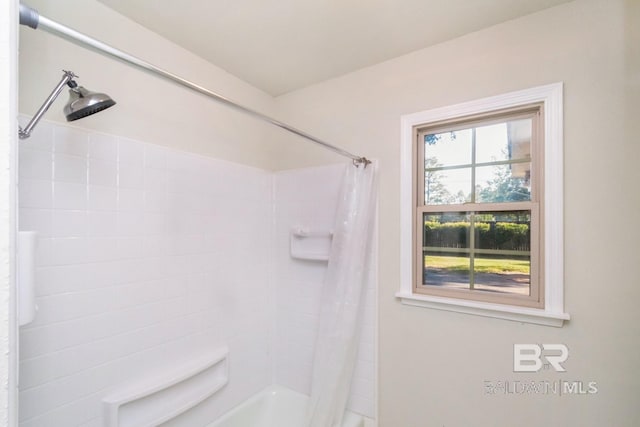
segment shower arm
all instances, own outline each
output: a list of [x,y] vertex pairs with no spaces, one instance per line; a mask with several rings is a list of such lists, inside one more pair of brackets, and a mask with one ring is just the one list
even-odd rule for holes
[[32,118],[24,128],[19,127],[19,139],[25,139],[29,137],[33,129],[38,123],[42,117],[47,111],[64,88],[67,85],[73,82],[73,78],[77,77],[73,72],[69,71],[63,70],[63,77]]
[[364,167],[371,163],[367,158],[355,155],[305,132],[250,108],[246,107],[212,91],[136,57],[40,15],[37,11],[21,3],[20,8],[20,24],[28,26],[34,29],[40,29],[76,44],[125,63],[139,69],[153,74],[194,91],[236,110],[285,130],[317,144],[340,155],[350,158],[355,166],[364,165]]

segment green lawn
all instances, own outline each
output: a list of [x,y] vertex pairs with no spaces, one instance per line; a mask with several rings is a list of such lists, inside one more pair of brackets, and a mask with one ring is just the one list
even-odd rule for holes
[[[530,270],[529,261],[522,260],[508,259],[474,258],[474,264],[476,273],[492,273],[501,274],[516,273],[529,274]],[[425,265],[430,268],[435,268],[469,274],[469,258],[449,256],[425,256]]]

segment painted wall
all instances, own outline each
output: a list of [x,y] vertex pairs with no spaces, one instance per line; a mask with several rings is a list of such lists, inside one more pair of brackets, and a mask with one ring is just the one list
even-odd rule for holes
[[[119,103],[115,107],[77,122],[80,127],[129,137],[206,155],[268,169],[272,168],[272,160],[280,147],[273,136],[280,132],[269,126],[175,85],[41,31],[20,27],[20,112],[29,115],[33,114],[61,77],[61,69],[71,70],[79,76],[78,83],[92,90],[107,93]],[[272,97],[111,10],[95,0],[80,2],[69,0],[34,0],[27,3],[43,15],[129,53],[261,112],[270,112],[274,106]],[[62,94],[47,114],[47,118],[58,121],[65,121],[62,110],[67,100],[67,94]]]
[[[537,425],[625,426],[640,425],[640,411],[637,404],[637,385],[640,379],[636,356],[640,350],[637,302],[640,298],[634,267],[640,263],[639,228],[633,225],[640,203],[635,183],[640,181],[638,133],[638,26],[637,1],[580,0],[505,23],[277,98],[280,113],[294,124],[338,143],[357,153],[380,160],[379,370],[379,418],[381,427]],[[393,296],[399,288],[399,217],[400,115],[560,81],[565,83],[565,181],[565,305],[573,319],[560,329],[401,305]],[[565,343],[571,352],[565,375],[548,372],[520,376],[512,372],[513,343]],[[485,394],[484,381],[555,380],[597,381],[598,394],[577,396]],[[328,162],[330,157],[321,150],[293,147],[288,158],[281,158],[280,168]]]
[[171,425],[202,425],[272,383],[272,348],[274,291],[271,278],[272,174],[265,171],[133,140],[44,121],[28,144],[20,144],[20,183],[19,220],[21,229],[38,231],[36,291],[37,313],[34,322],[20,328],[20,425],[25,427],[78,426],[102,426],[102,398],[147,375],[164,374],[223,345],[229,346],[230,380],[223,390]]

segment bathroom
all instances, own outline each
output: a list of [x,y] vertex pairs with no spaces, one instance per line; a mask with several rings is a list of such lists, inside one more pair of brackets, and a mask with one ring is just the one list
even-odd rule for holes
[[[312,395],[315,345],[321,318],[332,236],[336,234],[346,172],[353,170],[375,173],[377,196],[371,214],[364,262],[354,362],[345,405],[359,426],[395,427],[536,425],[633,426],[640,423],[635,387],[639,379],[636,363],[640,342],[635,302],[640,295],[629,268],[638,263],[638,229],[629,222],[640,203],[630,183],[638,181],[636,136],[640,76],[637,2],[630,0],[535,1],[528,8],[497,0],[445,9],[429,1],[429,13],[408,1],[423,16],[465,12],[446,26],[441,18],[423,22],[440,30],[440,35],[391,56],[382,55],[383,40],[402,39],[402,26],[362,33],[373,48],[368,62],[329,71],[294,49],[300,41],[283,43],[267,53],[227,28],[237,38],[227,42],[208,29],[220,53],[237,50],[264,62],[263,80],[223,56],[216,62],[189,51],[179,29],[170,29],[172,5],[156,6],[154,22],[140,13],[153,2],[31,0],[28,4],[43,15],[252,109],[372,162],[366,168],[335,152],[193,91],[48,33],[17,25],[18,2],[13,0],[2,6],[3,110],[3,249],[1,298],[8,302],[2,322],[3,385],[0,425],[32,427],[128,425],[125,417],[109,425],[108,408],[136,408],[113,402],[142,384],[149,390],[175,380],[200,362],[212,381],[223,381],[162,426],[208,426],[264,390]],[[563,209],[558,271],[563,302],[548,322],[434,306],[405,294],[404,128],[418,113],[551,85],[562,88],[562,173],[556,184]],[[310,13],[341,10],[345,20],[376,19],[393,10],[361,4],[296,6],[295,2],[274,0],[258,7],[256,2],[197,2],[218,26],[250,16],[254,35],[289,12],[299,18],[288,30],[303,31]],[[65,90],[25,140],[17,137],[59,80],[63,69],[75,72],[78,85],[110,95],[117,104],[79,121],[67,122],[63,110],[67,97]],[[28,324],[17,326],[14,240],[18,231],[37,231],[34,274],[36,311]],[[548,369],[532,374],[514,372],[514,344],[561,344],[567,348],[566,373]],[[488,386],[521,380],[597,383],[596,394],[488,393]],[[279,70],[301,69],[298,80]],[[275,28],[260,43],[273,43]]]

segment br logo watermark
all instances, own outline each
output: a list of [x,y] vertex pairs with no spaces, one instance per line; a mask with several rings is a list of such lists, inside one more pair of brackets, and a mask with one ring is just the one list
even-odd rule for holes
[[566,378],[566,363],[569,358],[569,348],[563,344],[513,344],[513,373],[528,373],[532,376],[544,369],[549,374],[559,374],[563,378],[555,379],[541,379],[530,376],[523,378],[519,375],[517,379],[503,379],[494,381],[484,380],[484,395],[530,395],[537,394],[561,396],[566,395],[592,395],[598,393],[597,381],[586,381]]
[[513,368],[514,372],[537,372],[544,367],[546,369],[552,368],[557,372],[564,372],[566,371],[562,364],[569,358],[569,351],[566,345],[562,344],[514,344],[513,349]]

